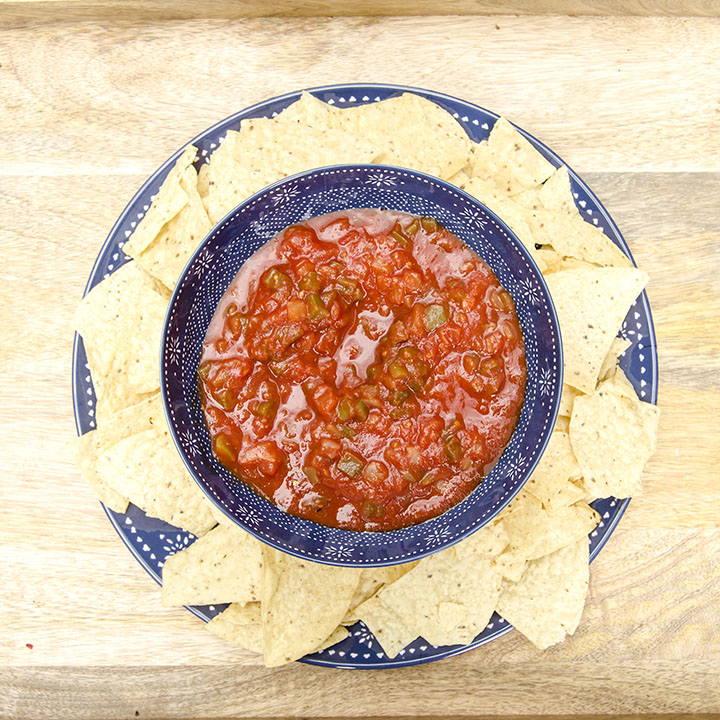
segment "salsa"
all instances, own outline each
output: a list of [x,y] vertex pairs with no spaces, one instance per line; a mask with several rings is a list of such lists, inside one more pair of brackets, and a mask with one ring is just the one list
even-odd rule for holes
[[483,260],[433,219],[383,210],[350,210],[314,218],[285,229],[244,264],[217,308],[206,337],[199,367],[199,385],[204,415],[217,459],[241,480],[284,511],[326,525],[360,531],[380,531],[406,527],[437,516],[467,496],[493,467],[514,431],[524,399],[526,372],[523,338],[512,299]]

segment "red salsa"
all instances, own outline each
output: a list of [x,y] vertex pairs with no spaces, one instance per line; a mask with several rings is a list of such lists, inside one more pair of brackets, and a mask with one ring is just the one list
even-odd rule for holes
[[356,530],[388,530],[409,526],[437,516],[467,496],[495,464],[515,429],[524,397],[526,374],[524,344],[513,301],[483,260],[433,219],[382,210],[353,210],[318,217],[287,228],[245,263],[221,301],[205,339],[199,374],[204,414],[218,460],[253,489],[286,512],[330,526]]

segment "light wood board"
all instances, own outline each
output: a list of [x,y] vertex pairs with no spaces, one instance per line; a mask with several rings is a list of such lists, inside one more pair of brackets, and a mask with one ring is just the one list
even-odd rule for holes
[[[720,77],[715,59],[720,51],[720,20],[702,18],[501,16],[239,20],[48,22],[0,26],[0,178],[4,203],[0,233],[0,459],[3,473],[0,479],[0,717],[257,717],[446,717],[720,712],[720,333]],[[652,274],[649,290],[659,344],[662,418],[658,451],[647,469],[647,492],[632,502],[618,529],[592,567],[590,599],[575,637],[542,653],[514,633],[458,658],[399,671],[347,672],[298,665],[268,671],[251,655],[212,637],[188,611],[162,608],[158,588],[123,547],[71,462],[68,444],[74,433],[70,392],[71,318],[95,257],[112,223],[149,173],[189,138],[233,111],[282,92],[327,82],[395,82],[445,91],[504,114],[551,146],[584,176],[617,221],[640,266]]]

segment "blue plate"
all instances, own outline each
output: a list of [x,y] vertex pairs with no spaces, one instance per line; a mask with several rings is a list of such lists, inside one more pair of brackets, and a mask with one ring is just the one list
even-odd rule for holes
[[[163,336],[161,386],[169,426],[183,461],[210,501],[252,535],[280,550],[304,559],[336,565],[370,567],[412,561],[442,550],[470,535],[496,516],[520,490],[541,458],[554,426],[561,396],[563,360],[559,326],[549,291],[529,252],[502,221],[474,198],[446,182],[419,172],[389,166],[364,164],[334,166],[310,170],[272,184],[246,200],[220,221],[191,256],[170,300]],[[353,208],[381,207],[434,218],[482,257],[514,300],[523,334],[527,366],[526,394],[516,429],[495,467],[465,499],[438,516],[407,528],[383,532],[358,532],[318,524],[287,513],[260,496],[221,465],[214,456],[197,389],[197,370],[207,331],[220,300],[247,258],[284,228],[312,217]]]
[[[351,668],[382,668],[407,666],[449,657],[482,645],[508,632],[513,628],[495,613],[485,629],[467,646],[434,647],[420,638],[389,660],[370,632],[360,622],[352,627],[350,637],[331,648],[305,657],[301,662],[332,667]],[[436,103],[453,115],[475,142],[487,137],[498,115],[472,104],[443,94],[403,86],[354,84],[319,87],[309,90],[323,101],[342,107],[378,101],[406,92],[414,92]],[[167,557],[185,548],[195,539],[193,535],[146,515],[136,507],[131,506],[124,515],[105,508],[110,521],[131,552],[151,576],[160,584],[163,564]],[[647,296],[644,292],[629,311],[620,334],[632,343],[619,362],[641,398],[654,403],[657,399],[658,378],[656,340]],[[126,261],[122,247],[150,205],[151,200],[180,154],[181,149],[165,162],[141,188],[125,209],[112,229],[95,262],[86,287],[86,292]],[[208,158],[229,129],[237,129],[244,118],[273,116],[298,99],[300,92],[294,92],[257,104],[222,121],[191,141],[200,151],[198,166]],[[94,412],[95,396],[81,339],[76,336],[73,349],[72,368],[73,400],[77,430],[81,434],[95,428]],[[628,255],[632,257],[626,243],[607,211],[578,175],[568,168],[573,192],[578,208],[588,222],[595,224]],[[630,500],[609,499],[595,501],[592,506],[600,513],[601,523],[589,536],[591,561],[596,557],[616,527]],[[533,137],[521,130],[527,139],[555,166],[564,164],[560,157]],[[206,622],[223,610],[225,605],[187,608]]]

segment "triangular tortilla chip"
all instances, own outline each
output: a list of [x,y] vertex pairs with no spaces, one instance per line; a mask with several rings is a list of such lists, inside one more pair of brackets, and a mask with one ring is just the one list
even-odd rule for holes
[[158,233],[141,251],[133,245],[132,238],[125,248],[125,252],[136,259],[148,273],[159,279],[167,288],[173,289],[190,257],[200,243],[212,228],[211,223],[198,190],[198,176],[193,165],[189,163],[180,176],[179,182],[188,199],[186,204]]
[[576,398],[570,423],[570,438],[574,452],[582,469],[584,486],[589,497],[596,498],[613,496],[623,498],[640,494],[642,490],[641,477],[643,468],[655,450],[659,413],[657,406],[629,397],[625,388],[611,380],[601,383],[594,394]]
[[501,117],[494,125],[486,145],[481,144],[475,148],[475,163],[473,167],[473,175],[493,180],[504,193],[511,196],[542,183],[554,172],[554,166],[541,155],[506,119]]
[[584,502],[578,502],[568,507],[560,508],[551,513],[544,509],[541,502],[528,491],[524,490],[513,500],[510,511],[502,517],[510,539],[507,552],[518,558],[529,560],[544,556],[585,536],[596,527],[600,519],[598,514]]
[[339,568],[299,559],[265,546],[265,569],[262,604],[262,613],[265,662],[268,667],[280,665],[297,659],[314,650],[341,624],[359,582],[360,571],[354,568]]
[[451,550],[425,558],[411,571],[379,593],[382,603],[404,619],[417,633],[436,646],[469,642],[485,628],[494,611],[500,590],[501,575],[493,566],[492,558],[488,555],[473,552],[461,559]]
[[107,484],[151,516],[187,530],[198,536],[202,535],[216,524],[209,510],[203,493],[187,471],[169,435],[167,428],[153,427],[125,438],[99,454],[96,472]]
[[472,554],[482,554],[491,557],[496,557],[506,548],[509,542],[509,538],[502,518],[496,518],[465,539],[452,547],[458,558],[462,559]]
[[564,355],[564,382],[586,393],[594,391],[601,366],[628,310],[642,290],[648,279],[647,273],[635,268],[595,268],[589,269],[566,270],[548,275],[546,279],[560,322]]
[[124,247],[124,251],[129,255],[142,253],[157,236],[165,225],[183,209],[188,201],[188,196],[180,181],[183,174],[188,167],[192,165],[197,155],[197,148],[189,144],[180,156],[162,184],[150,207],[138,225],[133,234]]
[[[237,604],[232,604],[223,612],[213,618],[208,624],[208,630],[220,637],[234,644],[257,653],[263,654],[263,633],[261,603],[253,602],[244,606]],[[317,647],[311,651],[315,652],[328,648],[344,640],[350,634],[344,627],[338,627]]]
[[354,623],[359,619],[356,614],[356,608],[374,595],[382,588],[394,582],[416,566],[417,562],[408,563],[376,568],[365,568],[361,570],[360,579],[347,612],[342,622],[346,625]]
[[595,226],[585,221],[580,217],[539,208],[528,210],[527,221],[537,244],[550,245],[562,256],[576,258],[591,263],[604,266],[632,267],[631,261],[613,241]]
[[76,311],[73,322],[75,329],[82,335],[89,359],[92,363],[93,379],[101,385],[115,384],[130,388],[137,393],[149,393],[159,388],[158,360],[167,305],[167,299],[156,291],[153,279],[133,261],[125,264],[95,287],[84,297]]
[[589,570],[589,546],[587,538],[581,538],[574,543],[542,558],[529,562],[526,570],[518,582],[504,581],[497,607],[498,613],[541,650],[565,639],[566,635],[572,635],[578,626],[583,611],[588,588]]
[[133,433],[153,427],[158,422],[162,428],[165,423],[163,409],[158,391],[137,404],[104,417],[97,430],[86,433],[74,441],[73,448],[74,457],[85,480],[101,501],[116,512],[126,512],[128,500],[101,478],[97,471],[98,458],[103,451]]
[[97,457],[96,445],[94,441],[97,431],[91,431],[75,439],[73,443],[73,453],[74,459],[79,468],[84,479],[100,501],[115,512],[124,513],[128,506],[128,500],[116,491],[97,475],[95,468]]
[[213,618],[207,625],[207,629],[219,637],[245,649],[261,654],[263,653],[263,629],[261,619],[261,604],[257,602],[252,602],[245,605],[237,604],[232,604],[224,611]]
[[445,179],[449,179],[468,164],[473,144],[459,123],[446,111],[431,101],[411,93],[405,93],[400,96],[377,102],[344,109],[333,117],[337,125],[344,133],[346,138],[357,138],[374,150],[374,161],[418,170]]
[[200,605],[231,603],[245,604],[249,602],[260,601],[263,578],[263,552],[261,543],[237,526],[218,525],[187,548],[166,560],[162,572],[162,601],[165,606]]
[[561,166],[545,181],[538,191],[538,199],[544,208],[551,211],[573,215],[577,215],[578,211],[571,188],[568,171],[566,166]]
[[388,658],[396,657],[398,653],[417,638],[419,633],[407,623],[406,619],[384,604],[378,595],[375,595],[357,608],[357,614],[359,618],[372,633],[377,641],[382,647]]

